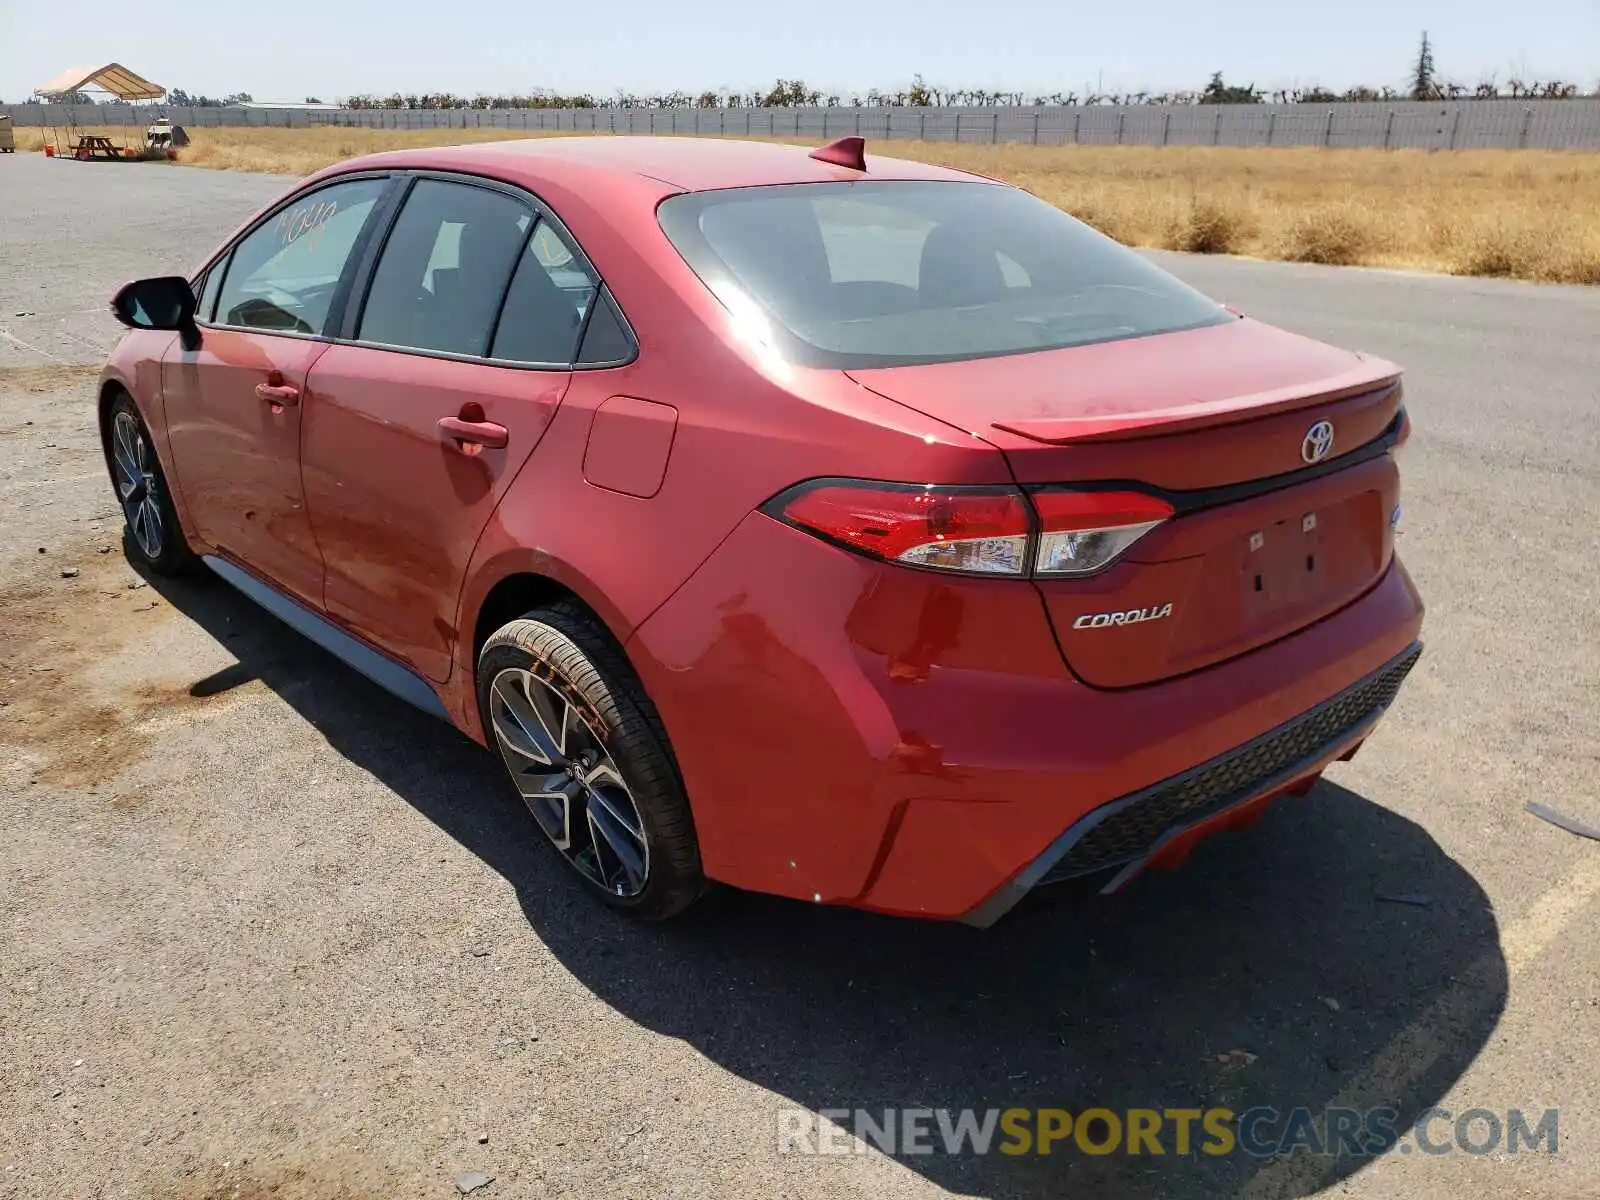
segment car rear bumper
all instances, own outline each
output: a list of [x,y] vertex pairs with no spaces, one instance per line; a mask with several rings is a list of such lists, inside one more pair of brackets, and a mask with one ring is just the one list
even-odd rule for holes
[[990,923],[1054,870],[1078,874],[1089,851],[1130,826],[1149,832],[1090,869],[1119,866],[1129,875],[1272,795],[1307,782],[1369,734],[1414,655],[1423,605],[1397,560],[1360,600],[1296,634],[1224,664],[1162,683],[1116,691],[1096,690],[1073,677],[1060,659],[1036,590],[1020,581],[953,578],[881,564],[843,552],[758,514],[747,518],[692,579],[638,629],[627,648],[663,718],[687,786],[707,875],[739,887],[905,915]]
[[1115,892],[1147,866],[1166,857],[1232,813],[1295,788],[1301,782],[1313,779],[1329,764],[1348,755],[1371,733],[1423,652],[1421,643],[1414,643],[1384,667],[1312,709],[1249,742],[1156,785],[1105,804],[1073,823],[1047,850],[987,900],[961,919],[984,928],[1008,911],[1033,887],[1116,871],[1101,893]]

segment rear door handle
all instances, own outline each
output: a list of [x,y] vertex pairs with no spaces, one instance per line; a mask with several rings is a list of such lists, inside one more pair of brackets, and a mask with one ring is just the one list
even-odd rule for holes
[[508,445],[509,435],[507,427],[486,421],[466,420],[458,417],[443,417],[437,422],[442,438],[466,452],[466,446],[500,449]]
[[299,388],[291,384],[278,384],[262,383],[255,386],[255,394],[262,401],[285,406],[298,404],[301,394]]

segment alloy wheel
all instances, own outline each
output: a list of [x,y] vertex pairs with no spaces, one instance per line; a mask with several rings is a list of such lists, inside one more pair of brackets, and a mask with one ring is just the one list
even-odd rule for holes
[[589,880],[619,898],[629,899],[643,892],[649,877],[649,847],[637,806],[618,766],[605,744],[562,691],[524,668],[507,668],[496,674],[489,688],[489,721],[501,755],[526,806],[557,849]]
[[164,544],[165,533],[155,461],[137,417],[129,411],[118,411],[113,421],[112,456],[117,491],[128,526],[144,555],[152,560],[160,557]]

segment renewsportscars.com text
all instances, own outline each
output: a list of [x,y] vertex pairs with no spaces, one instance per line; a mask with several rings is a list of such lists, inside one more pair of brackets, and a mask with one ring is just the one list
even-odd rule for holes
[[1408,1125],[1401,1125],[1398,1109],[1296,1108],[1286,1110],[1262,1106],[1238,1112],[1222,1107],[1113,1110],[1099,1107],[1073,1111],[1059,1108],[955,1109],[780,1109],[777,1114],[777,1147],[785,1154],[846,1155],[876,1151],[891,1155],[1049,1155],[1053,1153],[1164,1156],[1243,1154],[1263,1159],[1301,1152],[1324,1157],[1373,1157],[1394,1151],[1404,1154],[1558,1152],[1559,1110],[1426,1109]]

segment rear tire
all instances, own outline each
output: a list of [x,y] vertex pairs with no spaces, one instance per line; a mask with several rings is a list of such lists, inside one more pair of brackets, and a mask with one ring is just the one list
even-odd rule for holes
[[565,602],[538,609],[504,625],[486,640],[478,660],[478,705],[486,736],[502,759],[535,824],[594,893],[611,906],[644,919],[661,920],[680,913],[706,890],[691,811],[659,718],[626,659],[602,625],[579,604]]
[[103,447],[114,490],[125,519],[124,548],[130,561],[158,575],[171,576],[194,572],[200,561],[189,547],[179,521],[170,491],[147,429],[132,398],[123,392],[114,400],[108,413]]

